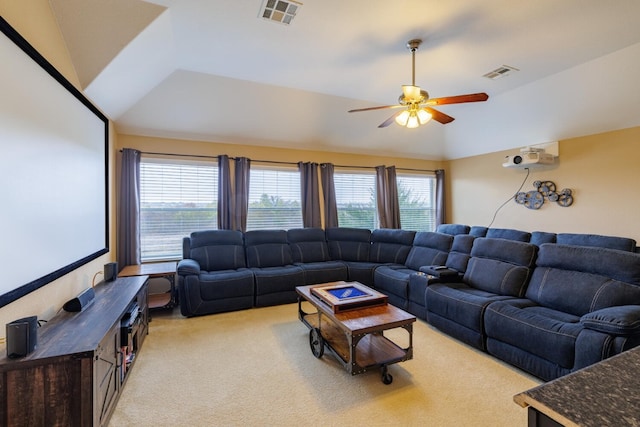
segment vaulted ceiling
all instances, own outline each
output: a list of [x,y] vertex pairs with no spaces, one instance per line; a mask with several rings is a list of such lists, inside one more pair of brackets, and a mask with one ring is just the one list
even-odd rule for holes
[[[77,74],[86,95],[113,120],[119,133],[243,144],[430,159],[452,159],[640,125],[640,87],[636,81],[640,65],[640,3],[636,0],[543,0],[514,2],[510,0],[400,0],[383,2],[366,0],[303,0],[289,26],[262,18],[263,0],[50,0]],[[347,114],[348,109],[396,103],[402,85],[411,83],[411,55],[405,44],[412,38],[424,39],[416,55],[416,83],[435,97],[486,91],[490,99],[482,103],[448,105],[437,107],[457,120],[446,125],[433,121],[417,129],[405,129],[394,124],[381,130],[376,127],[394,112],[386,110]],[[494,80],[482,76],[504,64],[519,70]]]

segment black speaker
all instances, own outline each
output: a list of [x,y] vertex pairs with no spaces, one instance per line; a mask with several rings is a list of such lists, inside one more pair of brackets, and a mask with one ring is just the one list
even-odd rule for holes
[[7,358],[18,358],[23,357],[35,350],[37,346],[37,329],[38,325],[37,320],[37,316],[29,316],[6,324],[6,342]]
[[76,297],[68,301],[64,304],[63,309],[68,312],[79,312],[83,310],[90,304],[94,301],[95,296],[95,292],[93,288],[88,288]]
[[118,270],[118,266],[117,262],[112,262],[104,265],[104,278],[105,282],[108,282],[113,281],[117,278]]

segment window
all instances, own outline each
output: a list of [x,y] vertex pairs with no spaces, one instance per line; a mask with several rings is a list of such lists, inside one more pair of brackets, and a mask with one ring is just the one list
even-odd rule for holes
[[217,229],[218,172],[217,163],[211,163],[184,161],[170,161],[143,157],[140,167],[141,184],[140,188],[141,202],[140,222],[141,244],[141,257],[143,262],[164,259],[175,259],[182,257],[182,239],[195,231]]
[[252,165],[250,173],[249,205],[247,216],[247,230],[268,229],[280,229],[301,228],[303,225],[302,221],[301,200],[300,175],[298,171],[289,169],[260,168]]
[[401,223],[402,229],[418,231],[434,231],[436,219],[435,204],[435,177],[422,175],[401,175],[397,174],[397,180],[399,204]]
[[378,226],[378,219],[376,205],[375,174],[371,173],[343,172],[334,172],[334,181],[336,196],[336,200],[338,215],[338,223],[340,227],[350,227],[374,229]]

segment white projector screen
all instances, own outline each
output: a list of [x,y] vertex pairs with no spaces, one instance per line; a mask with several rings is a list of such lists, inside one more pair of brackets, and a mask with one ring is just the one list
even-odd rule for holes
[[108,119],[96,108],[4,20],[0,17],[0,92],[0,230],[0,259],[2,275],[0,282],[0,308],[108,252]]

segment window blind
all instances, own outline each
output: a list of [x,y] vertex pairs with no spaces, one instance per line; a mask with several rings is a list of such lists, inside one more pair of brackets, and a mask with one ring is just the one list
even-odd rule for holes
[[256,167],[252,165],[249,184],[249,204],[247,216],[247,230],[268,229],[281,229],[300,228],[304,225],[302,221],[301,200],[300,175],[298,170]]
[[402,229],[418,231],[435,231],[435,177],[431,176],[417,175],[397,175],[397,180],[400,216]]
[[351,227],[371,229],[375,229],[379,223],[377,214],[376,203],[375,174],[371,173],[341,172],[334,172],[334,180],[338,218],[338,223],[340,227]]
[[151,159],[142,158],[140,168],[140,180],[141,210],[140,215],[141,255],[142,261],[180,258],[182,254],[182,239],[192,232],[217,228],[218,170],[217,164],[213,163]]

